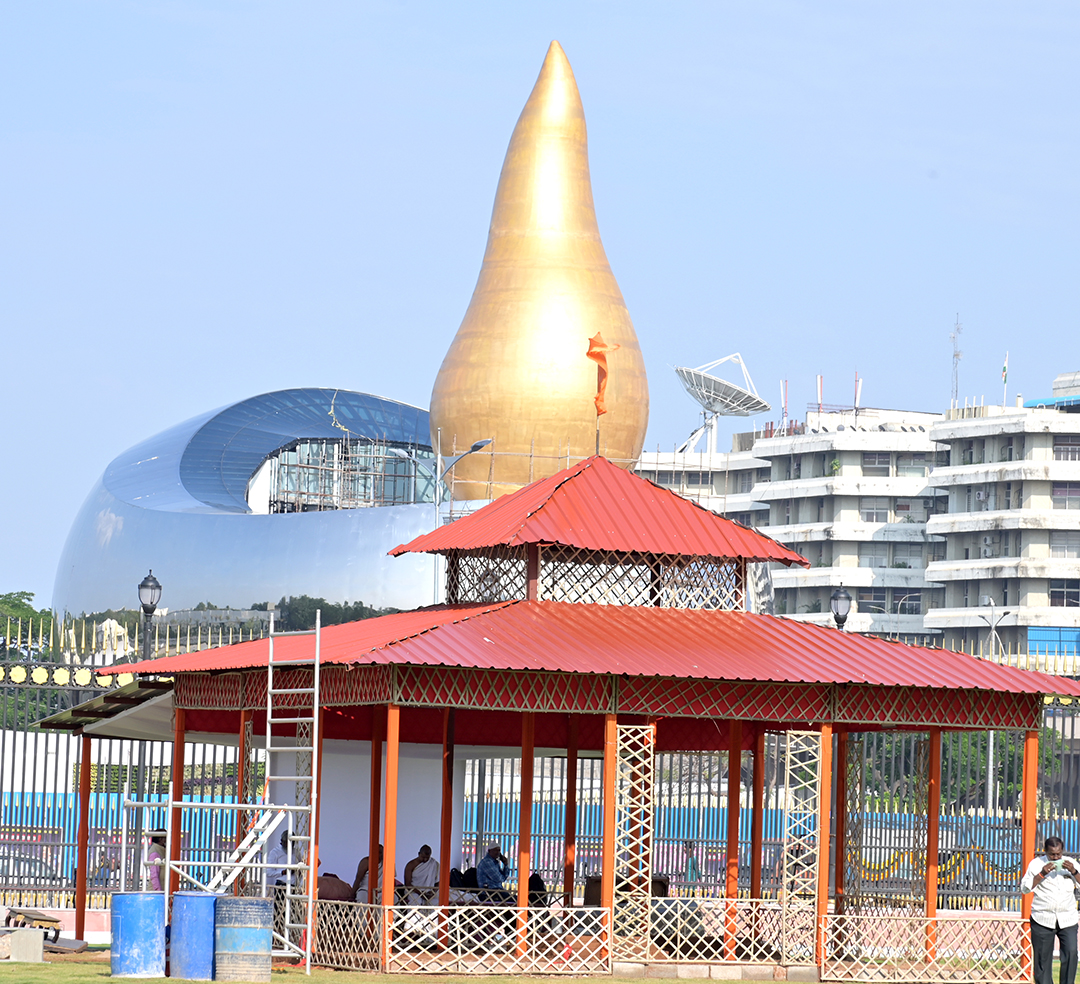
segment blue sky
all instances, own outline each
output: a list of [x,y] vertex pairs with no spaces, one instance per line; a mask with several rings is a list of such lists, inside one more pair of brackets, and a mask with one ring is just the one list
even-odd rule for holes
[[342,386],[426,405],[434,376],[468,302],[481,261],[494,190],[509,136],[552,38],[560,39],[576,72],[589,124],[592,177],[602,237],[637,328],[650,376],[652,413],[647,446],[671,447],[697,425],[696,410],[668,367],[700,364],[739,349],[767,400],[789,379],[793,416],[801,416],[823,372],[826,403],[850,401],[856,369],[864,379],[863,405],[937,410],[949,402],[952,324],[958,312],[963,326],[960,394],[999,402],[1001,360],[1010,351],[1010,394],[1047,395],[1056,372],[1080,369],[1077,295],[1079,10],[1069,3],[818,2],[609,3],[229,2],[67,2],[7,4],[0,39],[0,170],[3,184],[0,283],[4,376],[0,404],[5,439],[0,591],[27,588],[46,604],[69,522],[102,468],[121,450],[177,421],[255,393],[293,385]]

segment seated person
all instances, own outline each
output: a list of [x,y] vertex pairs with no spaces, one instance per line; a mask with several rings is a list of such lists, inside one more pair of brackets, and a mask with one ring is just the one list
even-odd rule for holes
[[490,900],[508,903],[513,901],[513,896],[503,889],[503,884],[509,876],[509,866],[499,844],[495,842],[490,844],[487,853],[477,866],[476,872],[479,894],[482,900]]
[[[356,894],[350,885],[335,874],[319,875],[317,884],[318,900],[353,902]],[[366,902],[366,887],[364,899]]]
[[418,905],[430,902],[437,893],[434,888],[438,885],[439,873],[439,863],[431,857],[431,847],[425,844],[420,847],[417,857],[406,863],[403,878],[405,887],[415,889],[406,893],[407,904]]
[[[368,890],[370,861],[369,856],[364,856],[358,865],[352,888],[355,901],[360,902],[368,902]],[[378,844],[378,862],[375,874],[375,901],[379,902],[379,890],[381,886],[383,851],[383,846]]]

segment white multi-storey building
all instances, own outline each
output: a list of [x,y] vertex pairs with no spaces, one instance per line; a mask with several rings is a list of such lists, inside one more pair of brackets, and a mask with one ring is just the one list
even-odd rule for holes
[[943,633],[945,645],[987,648],[991,621],[995,622],[1000,643],[1013,651],[1074,653],[1080,645],[1080,373],[1069,373],[1055,379],[1053,397],[1016,407],[986,406],[955,408],[931,428],[932,438],[948,448],[948,464],[935,469],[932,481],[949,495],[949,513],[933,516],[928,525],[929,533],[946,539],[946,555],[931,562],[926,575],[945,585],[945,603],[926,614],[926,626]]
[[829,598],[837,586],[846,586],[856,601],[848,629],[921,639],[924,632],[922,613],[942,601],[939,587],[925,580],[925,565],[942,551],[943,544],[927,535],[926,520],[944,507],[945,499],[927,483],[936,458],[930,428],[940,415],[870,409],[844,413],[809,413],[805,424],[788,424],[783,431],[735,435],[731,454],[711,452],[643,454],[638,473],[746,525],[767,526],[767,533],[806,556],[813,566],[808,569],[779,569],[772,572],[776,613],[823,624],[831,621]]
[[802,620],[829,623],[831,593],[843,584],[856,602],[846,628],[919,640],[929,637],[950,647],[988,651],[991,622],[997,626],[997,643],[1015,652],[1080,652],[1080,372],[1057,377],[1052,397],[1013,407],[989,406],[955,408],[944,414],[873,410],[807,414],[806,423],[733,436],[733,452],[673,452],[642,455],[639,473],[723,515],[767,532],[811,560],[811,568],[772,571],[775,612]]
[[754,489],[753,498],[770,506],[769,534],[807,557],[812,566],[807,569],[778,569],[773,572],[776,613],[821,623],[831,623],[830,596],[842,584],[856,601],[847,625],[849,630],[918,638],[924,633],[923,612],[941,603],[941,589],[927,579],[925,568],[944,545],[927,534],[927,520],[946,506],[928,480],[938,451],[929,432],[939,415],[903,411],[863,410],[856,413],[808,413],[806,423],[794,434],[760,439],[754,443],[754,456],[771,461],[771,482]]

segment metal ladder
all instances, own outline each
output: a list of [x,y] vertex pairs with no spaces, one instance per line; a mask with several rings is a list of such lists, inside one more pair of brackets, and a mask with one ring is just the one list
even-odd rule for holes
[[[310,863],[318,798],[319,698],[321,632],[321,611],[317,611],[314,631],[274,632],[274,614],[270,615],[266,727],[266,770],[262,816],[274,811],[269,795],[271,782],[295,782],[296,806],[288,811],[283,919],[274,929],[274,956],[302,956],[310,975],[314,922],[314,904],[317,897],[317,873]],[[275,660],[275,639],[284,636],[314,636],[314,651],[312,660]],[[287,672],[310,667],[312,671],[311,686],[288,686]],[[286,755],[293,755],[295,764],[291,773],[277,773],[278,764]],[[277,824],[270,824],[268,831],[277,829]]]

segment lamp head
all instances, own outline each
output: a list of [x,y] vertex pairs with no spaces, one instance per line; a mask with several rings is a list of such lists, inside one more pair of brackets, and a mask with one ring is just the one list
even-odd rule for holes
[[835,621],[838,628],[842,629],[848,617],[851,607],[852,599],[848,591],[841,585],[832,594],[830,598],[830,607]]
[[149,616],[154,614],[161,596],[162,590],[161,584],[153,575],[151,570],[138,586],[138,592],[140,604],[144,613]]

